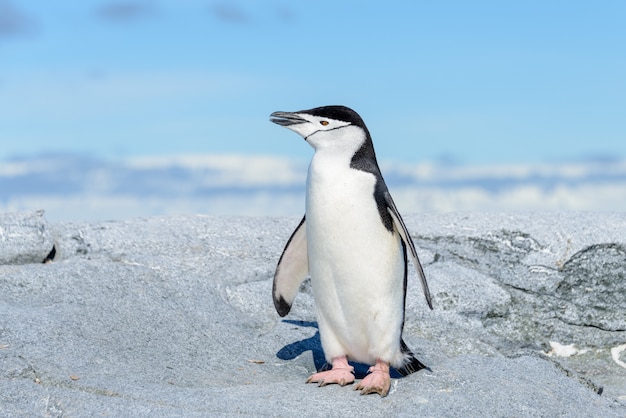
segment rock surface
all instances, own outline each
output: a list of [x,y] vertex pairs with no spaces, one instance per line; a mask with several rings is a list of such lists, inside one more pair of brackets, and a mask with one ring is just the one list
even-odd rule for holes
[[39,211],[32,213],[14,213],[0,214],[0,265],[13,264],[20,264],[44,262],[53,250],[53,241],[48,224],[44,217],[44,211]]
[[[282,321],[274,311],[270,293],[274,267],[285,243],[299,219],[187,217],[137,219],[124,222],[47,224],[40,213],[0,215],[0,228],[13,234],[0,248],[0,416],[140,416],[277,415],[338,416],[361,414],[372,416],[580,416],[626,416],[626,214],[566,213],[490,214],[482,213],[404,216],[427,274],[436,309],[427,309],[413,268],[410,273],[404,336],[411,349],[432,369],[394,380],[389,397],[361,396],[349,387],[305,385],[306,377],[324,363],[309,285],[306,281],[288,317]],[[54,246],[54,261],[42,263]],[[358,375],[367,369],[358,365]]]

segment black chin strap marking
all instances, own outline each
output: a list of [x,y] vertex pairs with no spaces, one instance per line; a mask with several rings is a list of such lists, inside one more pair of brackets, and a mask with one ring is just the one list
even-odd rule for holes
[[333,128],[326,130],[317,130],[312,133],[304,138],[305,141],[308,141],[308,138],[319,132],[328,132],[334,130],[341,129],[352,125],[350,122],[349,124]]

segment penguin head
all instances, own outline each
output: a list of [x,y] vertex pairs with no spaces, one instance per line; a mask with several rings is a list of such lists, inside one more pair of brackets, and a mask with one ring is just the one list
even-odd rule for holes
[[317,150],[326,149],[346,150],[353,153],[360,149],[366,141],[370,140],[369,133],[361,117],[353,110],[344,106],[325,106],[316,108],[294,112],[275,112],[270,115],[270,121],[287,128],[299,134],[312,146]]

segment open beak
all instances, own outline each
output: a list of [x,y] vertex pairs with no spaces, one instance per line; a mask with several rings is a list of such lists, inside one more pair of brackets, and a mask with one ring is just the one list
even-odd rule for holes
[[288,126],[296,124],[307,123],[308,121],[294,113],[288,112],[282,112],[278,111],[274,112],[270,115],[270,121],[279,125],[284,126]]

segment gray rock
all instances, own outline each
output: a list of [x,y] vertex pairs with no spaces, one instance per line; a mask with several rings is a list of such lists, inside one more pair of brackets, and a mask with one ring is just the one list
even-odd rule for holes
[[614,243],[595,244],[585,248],[572,256],[563,266],[560,270],[562,279],[554,292],[556,298],[562,301],[565,305],[563,310],[559,314],[560,319],[577,326],[595,327],[602,330],[613,331],[626,331],[626,309],[616,309],[616,307],[626,308],[626,246]]
[[[418,245],[435,254],[427,271],[439,264],[451,264],[447,271],[456,271],[461,267],[472,270],[477,282],[489,278],[489,287],[485,287],[480,296],[469,293],[477,311],[470,315],[463,313],[460,304],[447,308],[463,317],[453,324],[454,332],[464,334],[465,346],[488,353],[493,349],[504,355],[512,356],[530,352],[551,352],[551,342],[576,347],[576,354],[569,357],[553,357],[583,382],[626,404],[626,370],[613,361],[609,350],[626,342],[626,296],[625,289],[626,261],[624,250],[626,239],[626,215],[588,213],[458,214],[410,216]],[[467,286],[457,287],[451,275],[436,274],[429,277],[438,287],[462,292]],[[485,307],[481,302],[494,297],[494,283],[498,295],[503,290],[509,297],[509,302],[497,303],[495,299]],[[474,325],[470,333],[465,332],[469,323],[475,322],[480,317],[480,326]],[[440,235],[435,228],[454,230],[453,234]],[[440,339],[447,336],[434,334]]]
[[35,212],[15,213],[0,214],[0,265],[13,264],[43,263],[53,250],[54,242],[47,223],[44,217],[44,210]]
[[[324,362],[315,322],[314,304],[306,281],[288,317],[282,321],[274,311],[271,296],[272,275],[281,250],[299,219],[187,217],[155,218],[103,223],[66,223],[51,225],[58,252],[53,262],[0,266],[0,416],[127,416],[290,415],[447,416],[626,416],[626,371],[611,358],[610,349],[626,341],[623,312],[625,214],[569,214],[461,214],[408,216],[405,220],[414,237],[431,286],[436,310],[427,309],[414,271],[410,272],[405,331],[406,342],[431,369],[393,381],[389,397],[361,396],[349,387],[305,385],[305,378]],[[561,358],[549,343],[576,344],[575,354]],[[366,366],[357,365],[357,373],[363,374]]]

